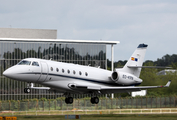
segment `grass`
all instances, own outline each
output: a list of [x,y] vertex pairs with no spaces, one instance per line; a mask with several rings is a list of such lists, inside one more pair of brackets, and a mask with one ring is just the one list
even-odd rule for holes
[[[177,114],[156,114],[158,115],[154,114],[150,114],[144,115],[143,114],[139,115],[118,115],[110,114],[108,115],[80,115],[80,119],[83,120],[143,120],[141,119],[146,120],[155,120],[153,119],[158,120],[176,120],[177,116]],[[65,115],[63,115],[57,116],[59,115],[53,116],[53,115],[51,116],[17,116],[17,119],[20,120],[50,120],[48,119],[53,120],[65,120]]]

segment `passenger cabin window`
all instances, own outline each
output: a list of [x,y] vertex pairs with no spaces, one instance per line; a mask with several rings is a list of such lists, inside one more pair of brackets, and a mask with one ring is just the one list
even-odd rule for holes
[[75,70],[73,70],[73,74],[76,74]]
[[56,69],[57,73],[59,70],[57,67]]
[[70,70],[68,70],[68,74],[70,74]]
[[51,71],[53,71],[53,67],[51,67]]
[[88,76],[88,74],[89,73],[85,72],[85,75]]
[[63,74],[64,73],[64,69],[62,69]]
[[82,75],[82,73],[83,72],[79,71],[79,74]]
[[19,62],[18,65],[30,65],[31,63],[31,61],[23,60]]
[[32,66],[39,66],[38,62],[34,62],[33,61]]

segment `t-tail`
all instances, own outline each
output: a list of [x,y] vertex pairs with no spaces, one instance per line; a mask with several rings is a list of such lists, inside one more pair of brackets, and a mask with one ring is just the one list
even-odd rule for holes
[[129,59],[125,65],[121,70],[121,71],[129,73],[134,75],[138,77],[140,76],[141,68],[141,67],[143,63],[146,51],[148,45],[144,44],[139,44],[139,45],[132,55]]

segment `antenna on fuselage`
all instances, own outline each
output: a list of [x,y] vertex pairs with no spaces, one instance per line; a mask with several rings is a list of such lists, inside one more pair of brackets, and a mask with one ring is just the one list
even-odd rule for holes
[[52,60],[52,58],[49,59]]

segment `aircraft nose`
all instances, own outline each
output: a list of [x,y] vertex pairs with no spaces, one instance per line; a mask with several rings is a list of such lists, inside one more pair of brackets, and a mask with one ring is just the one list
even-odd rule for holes
[[8,69],[4,71],[3,74],[4,76],[8,77],[12,77],[12,73],[11,70]]
[[18,71],[14,68],[16,67],[11,67],[9,68],[3,72],[3,75],[9,78],[13,79],[17,78],[16,77],[15,73]]

